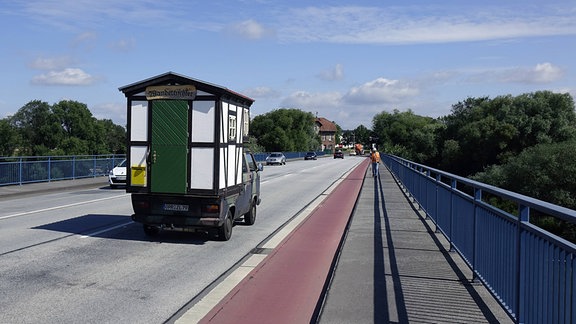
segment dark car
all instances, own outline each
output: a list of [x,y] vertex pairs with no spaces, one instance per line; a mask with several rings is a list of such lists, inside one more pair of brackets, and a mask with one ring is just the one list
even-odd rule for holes
[[317,156],[315,152],[307,152],[304,158],[306,160],[316,160],[317,158]]
[[344,159],[344,155],[342,151],[341,150],[337,150],[336,152],[335,150],[334,157],[335,159],[338,158]]

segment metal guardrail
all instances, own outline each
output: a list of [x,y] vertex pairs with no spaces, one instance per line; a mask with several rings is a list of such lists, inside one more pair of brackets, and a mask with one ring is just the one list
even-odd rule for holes
[[9,185],[20,185],[28,183],[43,182],[104,176],[125,158],[125,155],[112,155],[90,155],[68,156],[34,156],[12,157],[0,157],[0,186]]
[[[20,185],[29,183],[44,182],[104,176],[108,175],[109,171],[127,157],[124,155],[118,155],[110,154],[108,155],[89,155],[67,156],[33,156],[11,157],[0,157],[0,186],[11,185]],[[307,152],[285,152],[286,159],[293,159],[304,158]],[[259,162],[265,161],[269,153],[257,153],[254,158]],[[318,156],[324,155],[324,152],[316,152]]]
[[[576,224],[576,211],[555,205],[448,173],[393,156],[383,154],[382,160],[410,195],[450,243],[451,248],[457,251],[473,271],[474,279],[479,279],[491,292],[517,323],[576,323],[576,244],[552,234],[530,223],[531,210]],[[517,216],[488,204],[486,196],[495,197],[517,205]]]

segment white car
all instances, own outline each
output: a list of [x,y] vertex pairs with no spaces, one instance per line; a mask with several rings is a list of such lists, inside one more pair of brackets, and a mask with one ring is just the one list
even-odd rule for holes
[[119,186],[120,185],[126,185],[126,160],[124,160],[120,163],[109,172],[109,183],[111,188],[115,188]]
[[266,159],[266,165],[274,165],[272,164],[285,165],[286,163],[286,158],[283,153],[279,152],[272,152]]

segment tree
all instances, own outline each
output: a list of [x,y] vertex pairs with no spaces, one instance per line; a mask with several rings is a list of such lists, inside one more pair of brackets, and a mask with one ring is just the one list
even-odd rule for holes
[[412,160],[416,162],[425,163],[436,159],[438,152],[437,138],[439,130],[444,126],[433,118],[420,116],[415,114],[410,110],[402,113],[395,109],[392,114],[387,112],[382,112],[376,115],[373,119],[373,131],[377,139],[377,143],[381,150]]
[[49,104],[35,99],[19,109],[17,113],[10,117],[10,122],[20,135],[22,140],[20,150],[20,154],[25,155],[41,155],[50,154],[51,150],[56,149],[63,136],[62,129],[58,121],[52,113]]
[[[485,98],[470,98],[453,106],[452,114],[441,119],[446,126],[440,135],[442,146],[440,168],[464,176],[479,172],[492,165],[505,163],[509,159],[517,155],[525,149],[538,144],[554,143],[576,138],[576,115],[574,111],[574,102],[570,94],[558,94],[547,91],[542,91],[514,97],[510,95],[497,97],[493,99]],[[454,151],[454,142],[458,144],[458,151]]]
[[0,156],[12,156],[17,148],[19,147],[20,141],[17,131],[13,125],[11,125],[9,119],[0,119]]
[[126,142],[127,141],[125,128],[119,125],[113,123],[113,121],[109,119],[105,119],[101,120],[96,120],[96,128],[100,138],[103,140],[103,147],[99,151],[99,153],[126,154]]
[[[66,145],[65,154],[98,154],[102,146],[103,142],[96,130],[95,123],[95,119],[85,104],[74,101],[64,100],[52,105],[52,111],[60,124],[67,140],[67,143],[76,143],[73,145]],[[70,141],[71,137],[75,139]]]
[[296,109],[288,109],[284,108],[275,110],[265,114],[257,116],[251,121],[251,135],[258,139],[258,144],[265,148],[267,152],[276,151],[301,151],[316,150],[320,144],[320,139],[314,128],[315,115]]
[[[74,101],[66,100],[61,101],[51,106],[47,103],[39,100],[34,100],[26,104],[13,116],[7,119],[10,127],[0,124],[0,139],[7,138],[3,143],[16,143],[14,148],[7,144],[1,145],[0,149],[11,151],[6,154],[13,154],[16,148],[19,155],[65,155],[126,153],[126,131],[123,126],[116,125],[110,120],[96,120],[85,104]],[[10,129],[16,132],[16,136],[10,133]]]
[[353,132],[355,138],[355,142],[358,143],[365,145],[369,144],[369,138],[371,134],[371,130],[370,130],[363,125],[360,125],[354,129]]

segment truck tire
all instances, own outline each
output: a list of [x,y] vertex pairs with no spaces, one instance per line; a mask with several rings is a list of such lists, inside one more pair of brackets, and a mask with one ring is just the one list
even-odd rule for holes
[[160,228],[156,226],[148,225],[144,224],[143,227],[144,233],[148,236],[155,236],[159,234]]
[[233,215],[231,210],[229,210],[226,218],[223,224],[219,227],[217,232],[218,236],[219,241],[228,241],[230,238],[232,234],[233,222]]
[[250,208],[249,212],[244,215],[244,221],[245,225],[252,225],[255,223],[257,207],[256,206],[256,201],[253,201]]

